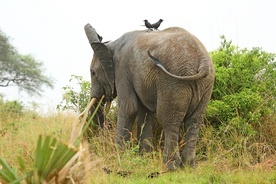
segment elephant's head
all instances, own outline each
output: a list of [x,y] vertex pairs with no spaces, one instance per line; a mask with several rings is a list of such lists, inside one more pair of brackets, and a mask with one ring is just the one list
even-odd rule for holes
[[[105,97],[94,119],[93,118],[94,123],[99,124],[97,125],[103,126],[103,120],[104,122],[103,113],[103,108],[105,103],[110,104],[110,103],[116,95],[115,85],[114,78],[114,70],[112,56],[111,52],[105,44],[101,42],[101,38],[97,33],[95,29],[88,23],[85,27],[85,31],[90,44],[94,52],[94,55],[90,66],[91,82],[91,86],[90,101],[94,98],[99,99],[104,95]],[[96,105],[91,108],[92,112],[95,109]]]

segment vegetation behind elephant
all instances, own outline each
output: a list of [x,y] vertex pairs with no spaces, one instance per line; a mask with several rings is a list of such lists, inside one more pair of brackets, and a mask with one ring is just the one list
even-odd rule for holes
[[[173,27],[160,31],[134,31],[126,33],[116,40],[108,43],[101,43],[98,35],[93,27],[89,23],[85,27],[85,31],[94,52],[90,68],[92,88],[91,91],[91,98],[100,98],[105,94],[105,102],[111,102],[117,95],[118,99],[118,113],[116,137],[116,143],[121,146],[130,139],[130,134],[134,122],[137,116],[140,127],[142,143],[145,149],[150,149],[146,142],[151,143],[152,135],[152,129],[151,120],[154,113],[158,121],[161,125],[164,132],[165,139],[163,155],[163,161],[171,171],[185,164],[194,166],[195,162],[196,147],[197,137],[204,114],[212,92],[214,80],[214,69],[212,61],[208,53],[202,43],[194,36],[184,29],[177,27]],[[180,155],[179,144],[179,132],[183,122],[186,135],[181,139],[185,139],[185,145]],[[96,121],[101,124],[102,118],[98,118]],[[101,117],[100,113],[97,117]]]

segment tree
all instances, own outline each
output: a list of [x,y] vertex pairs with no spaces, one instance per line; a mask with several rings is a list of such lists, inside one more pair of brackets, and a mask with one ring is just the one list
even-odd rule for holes
[[42,89],[43,84],[48,87],[53,88],[53,83],[52,79],[43,74],[44,70],[43,63],[38,61],[31,55],[25,55],[19,54],[15,47],[11,45],[9,38],[0,30],[0,87],[17,86],[19,87],[19,90],[25,91],[32,96],[34,94],[41,95]]

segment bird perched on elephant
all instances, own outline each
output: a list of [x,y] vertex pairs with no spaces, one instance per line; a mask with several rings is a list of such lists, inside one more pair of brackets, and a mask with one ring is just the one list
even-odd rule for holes
[[163,19],[159,19],[159,21],[155,23],[151,24],[152,23],[148,22],[149,21],[145,19],[144,21],[145,25],[148,29],[148,32],[154,30],[152,29],[157,30],[159,30],[157,29],[161,26],[160,25],[163,21]]
[[159,19],[159,21],[153,24],[152,23],[152,27],[156,30],[158,30],[158,28],[159,28],[161,23],[163,22],[163,19]]
[[[122,147],[130,140],[130,134],[135,120],[138,116],[138,123],[144,127],[140,129],[142,142],[151,142],[152,132],[151,118],[146,117],[155,115],[163,130],[165,137],[163,155],[163,161],[170,171],[185,165],[195,166],[196,148],[197,138],[206,108],[211,96],[214,80],[215,73],[212,61],[208,53],[202,43],[193,35],[184,29],[179,27],[172,27],[159,31],[148,33],[144,31],[132,31],[124,34],[116,40],[106,43],[101,43],[98,38],[96,30],[88,23],[85,27],[85,31],[94,53],[90,68],[92,89],[91,87],[91,100],[99,99],[104,95],[104,99],[103,103],[110,103],[116,96],[118,99],[118,114],[116,136],[115,142]],[[182,151],[179,147],[180,129],[184,124],[185,136],[180,139],[185,139],[185,145]],[[103,118],[96,118],[94,121],[102,124]],[[98,117],[102,117],[102,111],[98,111]]]
[[149,21],[145,19],[144,21],[145,25],[148,29],[148,33],[150,31],[152,31],[153,27],[151,23],[149,22],[147,22]]

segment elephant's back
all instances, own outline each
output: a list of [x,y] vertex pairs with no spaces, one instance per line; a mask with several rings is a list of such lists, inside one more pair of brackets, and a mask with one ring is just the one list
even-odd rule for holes
[[194,75],[198,73],[198,69],[202,58],[206,57],[208,61],[211,65],[211,60],[208,53],[202,43],[193,35],[184,29],[179,27],[171,27],[161,31],[142,32],[137,35],[133,43],[133,48],[135,52],[144,53],[143,55],[146,59],[148,51],[155,57],[159,59],[164,67],[171,73],[181,76],[185,76]]

